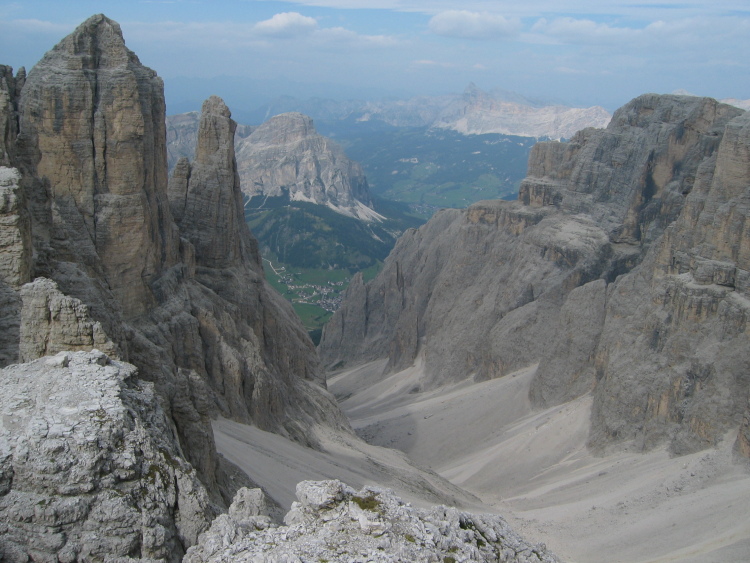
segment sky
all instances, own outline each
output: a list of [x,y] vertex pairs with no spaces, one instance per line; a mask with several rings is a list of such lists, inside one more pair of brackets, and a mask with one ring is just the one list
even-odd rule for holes
[[249,111],[277,96],[375,99],[460,93],[471,81],[484,90],[499,88],[535,98],[581,106],[601,105],[611,111],[644,92],[684,92],[718,98],[750,99],[750,0],[462,0],[126,0],[32,0],[9,2],[0,0],[0,64],[30,68],[55,44],[89,16],[101,12],[120,24],[128,47],[165,80],[168,114],[200,108],[200,101],[212,93],[223,96],[234,112]]

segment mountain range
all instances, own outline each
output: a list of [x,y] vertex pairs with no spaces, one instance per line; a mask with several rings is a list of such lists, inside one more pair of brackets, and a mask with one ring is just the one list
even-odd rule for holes
[[500,90],[485,92],[472,83],[460,94],[428,97],[424,96],[404,100],[360,101],[352,100],[340,102],[320,99],[300,100],[291,97],[279,98],[256,111],[254,118],[261,121],[279,113],[294,111],[302,112],[318,120],[342,120],[362,122],[374,120],[398,127],[423,127],[453,130],[467,135],[493,133],[518,136],[559,139],[568,138],[580,129],[587,127],[604,127],[612,116],[602,107],[578,108],[532,100],[511,92]]
[[[357,440],[326,386],[314,347],[290,304],[266,283],[257,241],[247,229],[234,154],[235,123],[222,99],[212,96],[203,103],[193,159],[179,161],[170,180],[167,175],[165,109],[162,80],[126,47],[119,24],[99,14],[88,19],[50,51],[28,74],[0,65],[0,215],[0,317],[2,328],[0,343],[0,493],[0,559],[9,561],[46,560],[83,561],[112,559],[178,561],[241,487],[254,485],[246,472],[218,453],[211,419],[224,418],[298,445],[304,451],[331,440],[368,451],[367,445]],[[362,457],[360,475],[372,475],[392,466],[402,491],[449,499],[451,486],[436,476],[428,476],[404,460],[372,451]]]
[[[267,283],[258,241],[248,229],[235,149],[238,127],[224,101],[211,95],[196,117],[195,151],[168,171],[163,81],[126,47],[118,23],[96,14],[56,45],[29,73],[0,65],[0,495],[0,560],[89,561],[371,560],[548,562],[572,561],[746,561],[750,546],[748,522],[750,438],[750,114],[708,98],[646,94],[618,109],[605,129],[585,128],[565,142],[536,142],[516,201],[489,200],[438,212],[422,227],[405,230],[374,280],[355,276],[316,350],[290,305]],[[530,542],[515,534],[507,522],[535,539]],[[294,115],[294,131],[308,121]],[[176,127],[177,139],[193,135]]]

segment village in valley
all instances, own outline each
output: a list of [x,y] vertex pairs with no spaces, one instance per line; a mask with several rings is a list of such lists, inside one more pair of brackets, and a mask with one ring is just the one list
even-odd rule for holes
[[269,260],[264,259],[273,274],[272,282],[284,287],[278,288],[284,296],[294,304],[304,304],[317,306],[329,313],[335,312],[340,306],[344,291],[350,281],[349,277],[339,280],[311,280],[312,276],[303,271],[289,272],[286,266],[275,264]]

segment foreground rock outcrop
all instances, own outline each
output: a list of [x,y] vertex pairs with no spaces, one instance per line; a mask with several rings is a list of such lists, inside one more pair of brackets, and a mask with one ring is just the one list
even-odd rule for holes
[[[598,447],[624,440],[635,440],[643,448],[667,441],[676,453],[713,445],[730,429],[739,427],[747,408],[750,349],[746,320],[750,312],[745,279],[750,268],[747,249],[748,148],[747,115],[741,110],[703,97],[642,95],[617,111],[606,130],[584,129],[568,143],[538,143],[533,150],[517,202],[483,201],[463,211],[440,211],[425,227],[403,235],[377,278],[366,285],[355,277],[341,308],[327,326],[319,350],[328,367],[389,357],[388,371],[404,369],[423,353],[426,375],[420,385],[429,387],[473,377],[478,380],[499,377],[525,366],[540,363],[530,394],[536,406],[551,406],[594,391],[591,444]],[[736,442],[738,451],[747,451],[746,422]]]
[[[264,280],[257,244],[245,225],[234,154],[235,125],[225,104],[217,98],[208,99],[201,117],[195,162],[182,162],[169,191],[167,177],[163,81],[125,46],[119,25],[100,14],[87,20],[52,50],[28,73],[13,75],[8,67],[0,68],[0,124],[3,134],[0,173],[0,364],[26,363],[60,351],[102,349],[114,360],[135,364],[139,378],[153,384],[153,393],[180,445],[174,448],[193,468],[214,506],[226,506],[239,484],[226,477],[235,472],[216,452],[209,420],[221,414],[314,446],[316,424],[347,431],[348,424],[327,392],[313,345],[292,309]],[[66,525],[68,516],[50,513],[45,522],[55,530]],[[123,520],[121,534],[138,534],[134,519]],[[181,539],[188,546],[196,534]]]
[[284,520],[287,526],[278,527],[263,513],[262,494],[259,490],[240,490],[228,513],[216,519],[209,530],[201,536],[199,544],[188,551],[185,562],[202,563],[226,561],[265,561],[271,563],[286,561],[368,561],[381,562],[404,561],[501,561],[511,563],[555,562],[559,560],[542,545],[531,545],[515,534],[501,517],[493,515],[475,515],[442,506],[425,509],[416,508],[404,503],[389,490],[372,487],[357,491],[337,481],[304,481],[297,485],[297,500]]
[[216,513],[217,507],[212,504],[194,469],[184,459],[173,427],[162,409],[152,384],[138,380],[136,367],[112,359],[95,349],[90,352],[64,352],[26,364],[13,365],[0,371],[0,559],[10,563],[30,561],[99,561],[116,558],[179,561],[187,546],[194,544]]

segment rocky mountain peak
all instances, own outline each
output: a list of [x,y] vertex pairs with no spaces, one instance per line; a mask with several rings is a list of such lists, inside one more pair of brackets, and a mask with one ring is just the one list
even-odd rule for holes
[[197,264],[209,267],[223,267],[238,264],[243,259],[260,269],[260,257],[257,251],[257,245],[244,224],[243,206],[235,159],[234,138],[236,124],[231,118],[231,112],[222,99],[217,96],[212,96],[203,103],[200,117],[194,163],[181,160],[175,168],[169,187],[171,209],[182,235],[186,237],[195,248]]
[[242,190],[248,197],[261,196],[286,197],[294,201],[301,201],[325,205],[342,214],[368,221],[383,219],[372,208],[372,202],[364,172],[359,164],[349,159],[338,144],[316,132],[311,118],[300,113],[292,112],[273,117],[257,128],[237,145],[237,154]]
[[69,64],[75,64],[77,68],[86,69],[113,68],[126,65],[132,62],[140,64],[136,55],[126,47],[122,32],[119,24],[102,14],[98,14],[91,17],[77,27],[75,31],[58,44],[42,61],[49,58],[51,62],[61,56],[66,59]]
[[257,143],[265,143],[269,145],[282,145],[302,141],[309,137],[318,135],[311,117],[298,112],[289,112],[272,117],[257,128],[254,133],[254,141]]
[[19,100],[19,157],[28,174],[47,184],[53,203],[51,207],[57,248],[51,254],[43,253],[40,265],[62,259],[74,262],[82,258],[90,272],[99,270],[121,304],[126,317],[138,316],[156,303],[149,283],[177,262],[179,237],[169,217],[165,153],[165,106],[162,81],[154,71],[140,64],[137,57],[126,48],[119,25],[99,14],[89,19],[44,56],[28,75]]
[[210,115],[214,114],[229,118],[231,117],[231,111],[220,96],[212,95],[203,102],[201,112],[205,115]]

